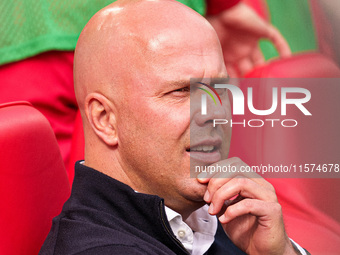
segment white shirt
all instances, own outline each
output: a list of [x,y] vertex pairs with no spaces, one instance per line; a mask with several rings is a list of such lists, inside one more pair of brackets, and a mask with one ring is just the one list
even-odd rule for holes
[[[169,208],[165,206],[166,215],[170,226],[173,232],[177,238],[183,245],[188,252],[193,255],[201,255],[205,253],[210,247],[213,244],[215,235],[217,230],[217,225],[218,225],[216,216],[211,216],[208,212],[208,205],[205,205],[192,213],[187,219],[185,223],[183,220],[181,215]],[[296,246],[302,255],[307,255],[304,249],[291,239],[290,239]]]
[[208,207],[209,206],[205,205],[192,213],[187,219],[185,223],[182,219],[182,216],[168,207],[165,207],[166,214],[171,228],[174,234],[188,251],[191,255],[201,255],[205,253],[210,247],[214,241],[214,237],[216,233],[217,229],[217,219],[215,216],[211,216],[208,212]]

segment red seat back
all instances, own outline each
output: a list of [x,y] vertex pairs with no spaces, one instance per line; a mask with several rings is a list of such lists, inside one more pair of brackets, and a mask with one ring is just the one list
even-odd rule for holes
[[340,78],[340,72],[339,68],[334,61],[327,57],[321,54],[317,53],[305,53],[301,54],[295,55],[289,58],[283,59],[278,59],[265,64],[266,65],[260,66],[255,68],[244,77],[248,78]]
[[[312,92],[312,99],[307,109],[313,113],[313,117],[321,121],[317,123],[310,121],[301,122],[297,128],[288,128],[274,129],[270,127],[254,128],[233,126],[233,133],[230,156],[238,156],[251,165],[267,164],[269,162],[276,162],[278,166],[289,162],[312,163],[339,163],[339,151],[340,137],[337,133],[340,129],[339,114],[340,104],[338,95],[328,92],[333,90],[325,91],[318,89],[321,93],[317,94]],[[340,178],[335,179],[295,178],[276,178],[269,181],[275,186],[278,198],[282,206],[288,235],[308,250],[313,254],[337,254],[340,248],[340,201],[338,197],[340,190]],[[255,69],[246,76],[249,78],[340,78],[340,70],[334,62],[321,54],[313,53],[306,53],[289,58],[277,60]],[[286,86],[284,82],[280,82],[284,85],[274,84],[264,79],[253,88],[255,106],[264,106],[263,110],[268,109],[272,102],[271,93],[272,87]],[[298,119],[302,112],[297,111],[294,116]],[[277,115],[269,117],[273,119],[278,119],[283,116]],[[266,116],[259,116],[255,119],[265,119]],[[327,106],[328,112],[322,111]],[[324,132],[332,129],[331,133]],[[337,162],[333,162],[335,158]]]
[[7,255],[16,255],[20,254],[31,255],[38,253],[51,227],[52,219],[60,213],[62,206],[70,194],[70,188],[64,166],[55,136],[49,123],[45,117],[28,103],[24,102],[19,102],[0,105],[0,153],[1,157],[0,164],[0,254]]

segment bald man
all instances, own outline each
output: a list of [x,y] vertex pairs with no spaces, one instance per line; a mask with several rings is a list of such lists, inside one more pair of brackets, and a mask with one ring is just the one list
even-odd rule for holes
[[[85,136],[85,161],[77,163],[71,198],[65,203],[62,213],[54,219],[51,231],[39,254],[246,254],[300,254],[298,249],[286,235],[283,223],[281,209],[272,186],[262,178],[209,178],[190,178],[190,158],[206,166],[219,160],[220,164],[241,166],[245,164],[237,158],[227,159],[231,132],[229,128],[215,129],[210,120],[220,114],[230,118],[229,104],[225,105],[223,111],[202,117],[197,111],[190,111],[190,77],[207,79],[228,77],[221,48],[216,32],[202,16],[174,0],[118,1],[97,13],[85,27],[79,39],[75,54],[75,91],[83,121]],[[204,141],[190,141],[190,127],[196,129],[203,128]],[[225,208],[224,202],[238,194],[243,198]],[[200,148],[213,146],[213,150],[205,150],[204,155]],[[226,93],[220,96],[227,101]]]

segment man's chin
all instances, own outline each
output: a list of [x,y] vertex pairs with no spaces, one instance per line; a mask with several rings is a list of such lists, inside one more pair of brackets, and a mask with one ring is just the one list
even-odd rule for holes
[[203,206],[205,203],[203,199],[205,193],[207,189],[207,184],[202,184],[198,182],[196,178],[190,178],[190,184],[185,187],[187,187],[186,189],[187,199],[195,203],[201,203]]

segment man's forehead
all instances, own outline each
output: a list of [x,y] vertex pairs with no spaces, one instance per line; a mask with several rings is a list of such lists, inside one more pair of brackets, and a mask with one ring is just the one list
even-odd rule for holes
[[[204,74],[216,77],[221,72],[225,70],[218,40],[216,33],[210,25],[202,16],[191,9],[175,1],[164,0],[150,1],[143,0],[133,1],[118,1],[102,10],[89,22],[88,29],[84,30],[78,42],[78,55],[89,56],[91,57],[82,57],[82,62],[78,61],[78,66],[82,67],[81,62],[88,70],[102,70],[99,76],[96,71],[90,72],[93,77],[83,78],[83,74],[76,76],[90,84],[111,84],[107,87],[118,86],[136,88],[136,83],[140,86],[152,83],[185,80],[189,85],[191,77]],[[87,61],[91,58],[95,61]],[[92,83],[91,79],[97,81]]]

